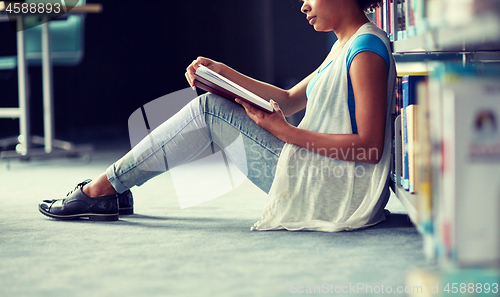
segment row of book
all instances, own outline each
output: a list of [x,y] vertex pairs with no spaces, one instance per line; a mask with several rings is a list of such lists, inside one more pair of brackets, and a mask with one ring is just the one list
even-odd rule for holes
[[393,41],[413,36],[427,29],[426,28],[424,20],[425,10],[425,5],[427,1],[423,0],[383,0],[382,5],[376,8],[374,14],[374,22],[381,28],[387,32],[390,40]]
[[391,41],[399,40],[418,35],[432,28],[453,27],[465,26],[477,19],[488,17],[498,17],[500,14],[500,0],[383,0],[382,5],[374,10],[373,17],[373,21],[381,28],[387,32]]
[[[415,165],[415,145],[416,139],[417,85],[422,81],[427,80],[427,73],[422,73],[419,75],[412,75],[399,73],[397,80],[395,114],[401,125],[397,132],[400,140],[399,145],[397,145],[398,154],[395,154],[400,158],[400,162],[396,162],[394,159],[393,168],[399,167],[392,172],[393,181],[401,186],[408,192],[415,193],[416,174]],[[396,151],[395,138],[393,144]]]
[[416,193],[418,224],[428,241],[426,251],[430,257],[462,267],[500,267],[500,66],[484,65],[465,67],[461,64],[445,63],[437,63],[431,67],[435,69],[427,76],[404,76],[400,78],[400,88],[396,110],[402,119],[400,137],[402,145],[401,154],[395,154],[401,157],[400,163],[404,169],[394,170],[402,173],[402,187]]

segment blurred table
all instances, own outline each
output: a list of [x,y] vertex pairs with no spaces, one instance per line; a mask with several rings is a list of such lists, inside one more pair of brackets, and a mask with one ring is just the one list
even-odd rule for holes
[[[0,140],[0,146],[5,147],[16,144],[16,150],[0,152],[0,159],[13,158],[28,158],[32,156],[38,156],[78,154],[93,151],[93,145],[75,145],[70,142],[54,139],[53,91],[53,82],[49,27],[50,17],[61,16],[61,14],[50,13],[12,13],[8,14],[6,10],[11,2],[6,2],[0,1],[0,22],[12,21],[16,20],[17,42],[17,59],[19,104],[19,108],[0,108],[0,118],[19,118],[20,124],[20,135]],[[30,118],[27,79],[26,42],[24,31],[24,18],[28,16],[37,16],[41,16],[42,20],[42,73],[43,85],[44,137],[32,136],[30,132]],[[84,5],[71,7],[61,6],[64,11],[63,15],[74,15],[90,13],[100,13],[102,10],[102,4],[88,4]],[[32,148],[31,144],[43,145],[43,148]]]

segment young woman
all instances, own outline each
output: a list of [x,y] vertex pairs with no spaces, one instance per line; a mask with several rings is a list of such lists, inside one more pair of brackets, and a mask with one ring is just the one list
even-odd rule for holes
[[[212,142],[217,144],[249,179],[269,195],[269,201],[260,220],[253,226],[252,230],[313,230],[330,232],[357,229],[375,224],[385,219],[383,211],[389,195],[387,180],[390,164],[391,127],[390,112],[394,103],[395,67],[386,33],[369,21],[364,12],[379,5],[380,0],[304,0],[301,9],[310,24],[318,31],[333,31],[338,38],[324,62],[311,74],[291,89],[285,90],[247,77],[223,64],[200,56],[187,67],[186,78],[193,87],[195,69],[203,65],[235,82],[263,98],[270,100],[275,112],[270,114],[261,111],[238,99],[234,102],[208,93],[197,98],[152,132],[153,144],[148,137],[93,181],[80,183],[65,199],[43,201],[38,207],[41,212],[50,217],[64,219],[86,217],[91,219],[118,220],[118,208],[132,207],[130,187],[141,184],[162,172],[151,170],[159,162],[165,162],[171,168],[191,160]],[[298,128],[288,124],[284,118],[306,108],[306,113]]]

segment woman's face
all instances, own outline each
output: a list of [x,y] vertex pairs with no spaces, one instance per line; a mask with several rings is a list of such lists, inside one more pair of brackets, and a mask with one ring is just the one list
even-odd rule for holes
[[353,0],[302,0],[302,5],[301,12],[307,15],[307,19],[310,24],[314,26],[314,30],[319,31],[332,31],[342,23],[342,16],[345,15],[346,9],[348,9],[348,5],[352,3]]
[[338,13],[335,12],[341,11],[342,1],[336,0],[302,0],[303,3],[301,9],[302,12],[307,15],[307,19],[312,26],[313,24],[315,31],[329,31],[333,30],[336,26],[338,21]]

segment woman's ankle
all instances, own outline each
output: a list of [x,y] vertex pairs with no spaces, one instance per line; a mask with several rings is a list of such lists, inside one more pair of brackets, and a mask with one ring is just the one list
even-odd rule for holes
[[88,196],[92,198],[97,198],[116,194],[116,191],[112,190],[103,191],[105,190],[96,190],[95,187],[89,186],[90,185],[85,185],[82,189],[83,193]]
[[106,175],[101,175],[95,180],[94,180],[88,184],[87,184],[82,188],[82,192],[86,195],[92,198],[96,198],[106,196],[117,194],[116,190],[115,190],[111,184],[107,179]]

